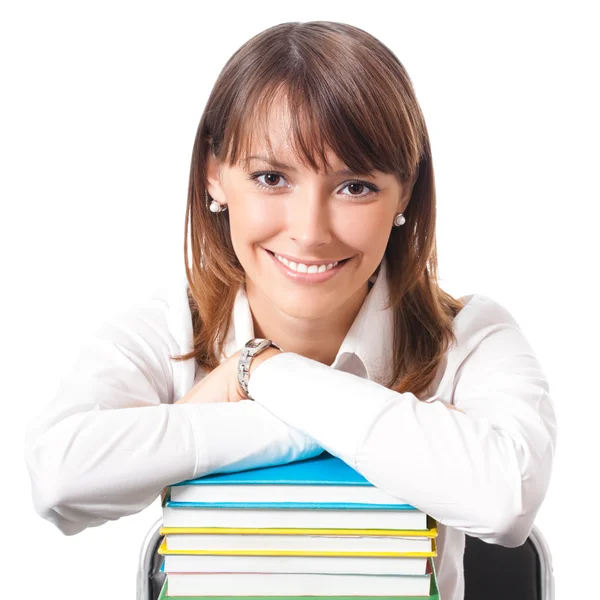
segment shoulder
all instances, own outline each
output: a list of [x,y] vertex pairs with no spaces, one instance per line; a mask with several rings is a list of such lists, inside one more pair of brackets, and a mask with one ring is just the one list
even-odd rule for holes
[[146,296],[135,300],[106,318],[96,335],[100,337],[108,336],[116,342],[128,343],[133,338],[137,337],[151,348],[158,351],[166,348],[173,353],[188,353],[188,343],[191,337],[191,316],[187,296],[187,280],[179,275],[171,275],[161,282]]
[[498,353],[498,337],[493,335],[493,332],[508,328],[515,330],[519,330],[518,324],[506,307],[492,298],[483,294],[473,293],[458,297],[464,306],[453,319],[453,331],[457,342],[452,344],[440,362],[436,376],[431,384],[430,391],[438,390],[432,400],[448,392],[446,387],[454,381],[457,372],[468,362],[472,362],[477,349],[487,348],[491,343],[495,348],[492,353]]
[[193,380],[195,360],[175,361],[170,357],[185,354],[193,350],[193,335],[190,309],[187,294],[187,280],[184,275],[175,274],[158,283],[150,293],[131,302],[105,319],[88,344],[102,351],[105,360],[119,356],[126,358],[131,366],[144,373],[147,379],[153,382],[157,388],[166,387],[171,388],[174,394],[180,396],[190,385]]
[[457,343],[452,352],[453,369],[465,368],[469,365],[482,374],[494,369],[498,371],[510,371],[511,365],[519,369],[531,368],[533,362],[535,367],[539,368],[534,350],[514,315],[504,304],[484,294],[471,294],[461,298],[467,302],[455,319],[454,327]]
[[465,305],[455,318],[454,323],[455,332],[464,339],[476,334],[486,328],[500,325],[512,327],[519,329],[519,324],[513,315],[505,305],[486,295],[474,293],[460,297]]

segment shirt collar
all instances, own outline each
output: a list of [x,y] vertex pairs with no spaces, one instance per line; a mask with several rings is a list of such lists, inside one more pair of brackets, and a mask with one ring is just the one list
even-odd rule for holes
[[[393,344],[393,309],[384,309],[389,292],[387,277],[387,261],[383,257],[374,284],[366,297],[331,366],[336,369],[354,373],[364,378],[379,382],[385,381],[390,373]],[[253,321],[244,284],[239,287],[234,304],[232,322],[225,344],[225,351],[227,358],[244,346],[247,341],[254,337]]]

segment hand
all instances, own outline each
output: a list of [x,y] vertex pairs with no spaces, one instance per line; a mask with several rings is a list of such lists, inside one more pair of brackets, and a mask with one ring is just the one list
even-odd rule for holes
[[237,381],[237,366],[239,358],[241,354],[241,350],[223,362],[216,368],[209,373],[190,389],[185,396],[175,402],[175,404],[190,403],[236,402],[248,398]]
[[[248,396],[241,387],[237,378],[237,369],[241,352],[241,348],[192,387],[185,396],[175,402],[175,404],[188,403],[237,402],[241,400],[248,400]],[[249,378],[253,372],[263,361],[281,352],[273,347],[269,347],[251,361]]]

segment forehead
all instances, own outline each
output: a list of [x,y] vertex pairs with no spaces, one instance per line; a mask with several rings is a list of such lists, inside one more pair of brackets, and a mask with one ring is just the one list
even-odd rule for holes
[[278,98],[269,103],[262,104],[253,118],[249,119],[248,124],[240,133],[236,162],[243,166],[247,166],[257,161],[251,157],[261,157],[274,164],[311,168],[315,170],[341,169],[346,167],[343,162],[318,133],[319,129],[314,120],[304,117],[305,111],[297,112],[293,118],[286,98]]

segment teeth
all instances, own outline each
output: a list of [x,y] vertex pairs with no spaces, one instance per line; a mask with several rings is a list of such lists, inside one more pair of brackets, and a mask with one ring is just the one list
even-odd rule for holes
[[303,273],[321,273],[330,270],[338,264],[338,261],[325,265],[312,265],[308,266],[302,263],[296,263],[292,261],[288,261],[287,259],[274,254],[277,259],[281,262],[287,266],[292,270]]

